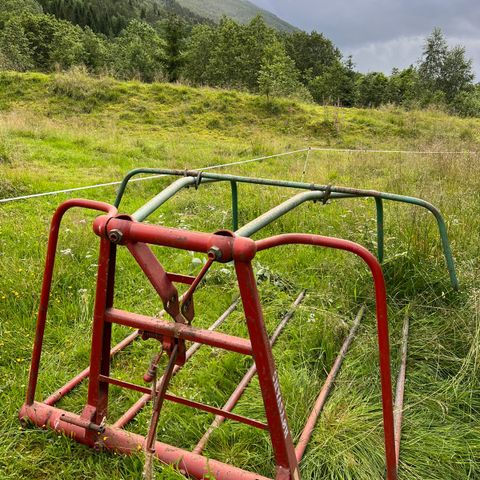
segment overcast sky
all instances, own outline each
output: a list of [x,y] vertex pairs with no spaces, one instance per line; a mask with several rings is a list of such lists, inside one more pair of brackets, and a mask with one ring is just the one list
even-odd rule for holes
[[451,45],[460,44],[466,46],[467,56],[473,59],[476,81],[480,81],[480,0],[250,0],[255,4],[268,10],[296,26],[308,31],[315,30],[322,32],[340,48],[345,56],[352,54],[358,69],[363,72],[376,71],[391,72],[392,66],[405,67],[415,62],[420,56],[425,37],[437,26],[442,29]]

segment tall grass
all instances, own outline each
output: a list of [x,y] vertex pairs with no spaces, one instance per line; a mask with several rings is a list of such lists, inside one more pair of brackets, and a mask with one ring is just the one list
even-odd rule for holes
[[[438,112],[404,112],[397,110],[334,110],[281,101],[273,114],[254,95],[156,84],[112,83],[116,96],[92,100],[75,93],[81,82],[99,84],[80,73],[80,79],[28,75],[0,76],[0,145],[6,145],[9,162],[0,162],[0,196],[113,180],[135,166],[193,167],[279,152],[309,144],[403,149],[478,150],[478,121],[452,118]],[[452,293],[433,216],[415,207],[386,202],[386,258],[384,269],[388,285],[393,372],[397,372],[402,322],[407,309],[411,319],[400,478],[419,480],[480,479],[479,292],[480,181],[477,155],[384,155],[311,152],[305,177],[307,181],[385,190],[423,197],[438,206],[445,214],[461,284],[460,293]],[[369,307],[301,465],[303,479],[377,479],[384,475],[381,410],[372,283],[365,266],[351,255],[308,247],[285,247],[258,255],[255,264],[268,331],[272,331],[301,288],[309,293],[274,349],[292,433],[297,440],[310,408],[361,303]],[[0,209],[0,397],[5,412],[0,421],[0,477],[5,479],[140,478],[143,455],[127,457],[90,450],[64,437],[35,428],[20,429],[16,414],[24,398],[49,222],[56,205],[67,195],[3,204]],[[77,209],[67,215],[61,235],[38,396],[46,396],[88,364],[91,318],[98,248],[91,226],[94,215]],[[375,251],[375,209],[371,198],[305,205],[266,228],[257,238],[281,232],[310,232],[352,239]],[[172,383],[171,392],[221,407],[249,366],[244,357],[203,347]],[[207,185],[182,192],[149,219],[152,223],[206,231],[230,228],[231,216],[228,185]],[[268,475],[273,475],[272,451],[265,433],[228,421],[212,436],[205,454]],[[161,308],[159,300],[128,254],[120,252],[116,304],[120,307],[154,316]],[[196,326],[209,326],[238,293],[230,267],[217,267],[195,295]],[[174,404],[166,404],[159,426],[159,439],[192,449],[213,418]],[[286,190],[240,185],[240,224],[245,223],[293,194]],[[137,342],[113,361],[113,376],[139,382],[157,346],[153,341]],[[305,154],[231,168],[231,173],[300,180],[305,162]],[[169,183],[169,178],[129,186],[122,210],[130,213]],[[157,249],[160,259],[167,269],[192,274],[199,269],[191,254]],[[234,411],[262,420],[264,415],[258,383],[255,379]],[[115,420],[139,395],[113,388],[109,420]],[[242,313],[238,308],[221,329],[232,334],[247,334]],[[79,413],[85,402],[86,385],[81,386],[60,404]],[[85,197],[112,202],[116,191],[110,187],[82,193]],[[127,429],[145,434],[150,413],[147,407]],[[181,473],[156,463],[157,479],[181,479]],[[113,334],[117,341],[126,331],[119,327]]]

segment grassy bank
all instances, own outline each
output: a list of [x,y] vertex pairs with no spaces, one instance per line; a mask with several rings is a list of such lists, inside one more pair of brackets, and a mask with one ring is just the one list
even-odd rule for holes
[[[479,150],[480,121],[455,118],[439,112],[324,108],[282,100],[268,103],[262,98],[237,92],[158,84],[120,83],[108,79],[92,80],[79,75],[1,74],[0,79],[0,198],[120,179],[125,172],[137,166],[191,168],[268,155],[305,146],[446,151]],[[478,155],[441,153],[429,155],[311,152],[306,163],[305,153],[231,168],[227,172],[299,180],[306,165],[305,181],[384,190],[421,197],[440,207],[446,218],[461,285],[460,293],[451,292],[433,217],[418,208],[386,203],[386,274],[389,298],[393,372],[398,371],[401,328],[406,312],[411,322],[400,479],[471,479],[480,478],[480,345],[480,287],[479,280],[480,182]],[[258,256],[256,266],[268,329],[272,331],[299,291],[307,288],[308,295],[274,349],[292,432],[297,439],[309,410],[362,301],[369,307],[303,462],[304,479],[381,479],[384,467],[372,284],[364,265],[352,256],[315,248],[284,248]],[[0,477],[8,479],[139,478],[143,463],[142,455],[127,458],[86,449],[61,436],[31,428],[21,430],[16,415],[24,397],[50,217],[58,203],[72,194],[0,204],[0,400],[5,409],[0,424]],[[39,395],[47,395],[88,364],[89,338],[96,267],[97,239],[91,232],[92,215],[78,210],[67,215],[59,249]],[[375,251],[375,213],[373,201],[356,199],[326,205],[306,204],[260,232],[256,238],[286,231],[312,232],[352,239]],[[172,392],[221,407],[249,366],[243,358],[202,348],[186,369],[172,382]],[[150,218],[150,222],[207,231],[230,227],[231,217],[228,188],[217,184],[181,193]],[[272,476],[273,466],[266,434],[226,421],[209,442],[206,455]],[[192,449],[213,418],[169,403],[162,414],[158,437],[181,447]],[[236,292],[232,270],[219,266],[196,295],[196,326],[209,326],[231,302]],[[155,315],[161,305],[127,254],[121,252],[117,302],[120,308]],[[288,191],[240,186],[240,224],[245,223],[292,194]],[[150,341],[137,343],[114,361],[114,376],[139,382],[157,346]],[[131,212],[169,182],[164,179],[129,186],[123,211]],[[199,268],[192,254],[158,250],[160,260],[170,269],[191,274]],[[235,412],[263,420],[258,385],[254,379]],[[112,388],[111,420],[115,420],[139,395]],[[79,412],[84,404],[86,384],[59,405]],[[82,192],[77,196],[113,202],[114,186]],[[246,333],[240,309],[221,328],[228,333]],[[128,428],[145,434],[149,418],[148,408]],[[174,469],[157,466],[158,478],[183,478]],[[125,332],[119,327],[114,338],[121,339]]]

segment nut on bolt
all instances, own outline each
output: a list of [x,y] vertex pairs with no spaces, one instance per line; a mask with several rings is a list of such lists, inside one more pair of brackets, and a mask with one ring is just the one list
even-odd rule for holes
[[116,244],[120,242],[121,242],[122,238],[123,238],[123,234],[120,230],[116,229],[112,229],[108,234],[108,237],[111,242]]
[[216,260],[220,260],[222,256],[222,253],[219,247],[215,246],[212,246],[208,251],[208,256],[213,259]]

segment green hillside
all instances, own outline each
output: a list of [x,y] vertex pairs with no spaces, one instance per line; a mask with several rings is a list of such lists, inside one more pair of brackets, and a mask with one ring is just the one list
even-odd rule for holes
[[273,27],[281,31],[292,32],[298,29],[270,12],[260,8],[247,0],[177,0],[177,3],[198,15],[211,19],[217,22],[225,15],[232,18],[238,22],[242,23],[246,23],[256,16],[261,15],[269,26]]
[[[183,168],[205,167],[311,147],[392,150],[398,153],[311,151],[221,169],[229,173],[374,189],[421,197],[437,206],[445,216],[460,283],[459,293],[451,290],[434,217],[423,209],[385,201],[385,259],[383,268],[387,284],[393,382],[399,369],[402,324],[406,315],[411,318],[399,480],[471,480],[480,478],[480,386],[478,381],[480,361],[480,179],[477,160],[480,147],[480,120],[455,118],[438,111],[406,111],[396,108],[369,109],[324,107],[287,100],[266,101],[263,97],[234,91],[159,83],[121,82],[106,78],[93,79],[77,71],[57,75],[0,73],[0,198],[119,180],[130,169],[141,166]],[[301,464],[302,480],[384,479],[383,437],[373,287],[367,267],[352,255],[319,248],[283,248],[258,254],[254,264],[268,331],[272,332],[301,289],[308,293],[273,350],[289,422],[297,441],[309,410],[362,303],[368,308]],[[16,415],[24,399],[50,220],[59,203],[74,196],[112,202],[116,186],[100,188],[0,204],[0,402],[4,411],[0,419],[0,479],[5,480],[141,479],[144,458],[141,452],[130,457],[89,449],[63,436],[33,427],[21,428]],[[38,398],[44,398],[88,365],[99,239],[90,228],[96,214],[77,209],[68,213],[62,226],[43,353]],[[257,239],[285,232],[315,233],[354,240],[376,253],[375,203],[370,199],[346,199],[306,204],[268,226],[253,238]],[[170,393],[221,407],[251,364],[245,357],[203,347],[170,384]],[[229,185],[201,184],[177,195],[149,218],[149,223],[210,232],[232,227]],[[228,420],[212,436],[204,455],[270,476],[275,474],[267,433]],[[158,315],[162,304],[122,247],[118,260],[115,306],[143,314]],[[237,293],[231,266],[217,264],[195,294],[195,326],[207,328],[228,306]],[[176,404],[165,403],[157,432],[161,440],[191,451],[214,418]],[[239,221],[241,226],[296,193],[289,190],[239,185]],[[139,340],[115,358],[111,376],[139,384],[159,343]],[[171,182],[170,177],[136,183],[128,187],[121,212],[131,213]],[[157,253],[166,270],[194,275],[204,256],[158,248]],[[255,378],[233,412],[264,421],[262,403]],[[108,423],[115,421],[140,395],[112,386]],[[86,381],[58,406],[77,413],[85,406]],[[227,334],[245,335],[244,314],[238,308],[220,329]],[[129,431],[145,434],[151,412],[148,406],[128,427]],[[185,480],[180,471],[154,463],[158,480]],[[127,329],[114,327],[114,342],[124,337]],[[404,150],[438,152],[406,154]]]

